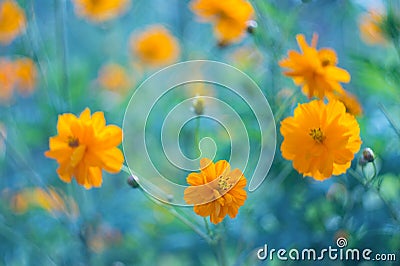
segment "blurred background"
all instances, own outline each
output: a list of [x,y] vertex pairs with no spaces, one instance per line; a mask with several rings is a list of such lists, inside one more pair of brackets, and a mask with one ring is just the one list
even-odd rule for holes
[[[124,171],[113,175],[103,172],[103,186],[87,190],[73,181],[69,184],[62,182],[56,174],[57,163],[44,156],[50,137],[55,135],[58,115],[66,112],[78,115],[87,107],[93,111],[103,111],[108,124],[122,125],[125,109],[136,88],[149,76],[169,64],[196,59],[210,59],[233,65],[248,75],[257,83],[268,100],[275,117],[277,132],[277,148],[274,161],[267,178],[257,191],[248,193],[248,199],[235,219],[224,219],[222,237],[229,265],[282,265],[278,260],[262,262],[257,259],[256,251],[265,244],[274,248],[312,248],[321,249],[334,246],[338,237],[346,237],[350,247],[369,248],[376,252],[397,253],[397,264],[400,258],[400,130],[400,23],[400,1],[322,0],[250,0],[255,12],[256,27],[252,27],[241,39],[231,43],[222,43],[213,33],[213,26],[199,18],[190,8],[190,0],[129,0],[110,18],[87,14],[78,8],[80,1],[44,1],[22,0],[16,2],[25,13],[26,23],[23,32],[14,37],[0,35],[0,87],[0,261],[2,265],[217,265],[213,248],[167,208],[153,202],[139,189],[132,188],[126,181],[129,176]],[[279,133],[280,121],[293,113],[295,106],[308,100],[288,77],[284,76],[277,62],[287,56],[287,50],[298,50],[295,35],[302,32],[310,44],[313,33],[319,34],[318,48],[331,47],[336,51],[340,66],[351,74],[351,82],[343,87],[357,97],[363,112],[356,116],[361,128],[362,148],[347,173],[321,182],[303,177],[293,169],[291,162],[283,159],[279,149],[282,138]],[[171,38],[156,40],[167,55],[148,59],[140,44],[143,34],[155,28]],[[7,86],[7,64],[23,59],[30,60],[32,64],[18,88],[10,92]],[[226,131],[205,121],[200,131],[200,136],[211,136],[219,146],[217,160],[230,156]],[[204,94],[228,98],[211,86],[186,88],[187,95],[172,93],[165,110],[186,98]],[[253,147],[257,147],[260,129],[251,126],[253,117],[246,106],[233,99],[233,105],[248,125]],[[374,174],[370,164],[362,170],[358,160],[367,146],[374,150],[377,175],[370,185],[365,185],[364,179]],[[180,145],[184,153],[193,156],[195,123],[188,123],[182,130]],[[203,225],[203,220],[187,206],[178,210],[196,224]],[[164,115],[161,111],[153,116],[155,130],[161,128]],[[356,262],[326,261],[325,265],[349,265]],[[184,185],[186,175],[180,174],[177,182]],[[384,20],[374,23],[374,11]],[[0,22],[0,31],[10,25]],[[370,262],[359,262],[359,265],[376,265]],[[303,262],[302,265],[315,265],[317,262]],[[244,174],[251,176],[252,166]],[[0,21],[8,17],[0,13]]]

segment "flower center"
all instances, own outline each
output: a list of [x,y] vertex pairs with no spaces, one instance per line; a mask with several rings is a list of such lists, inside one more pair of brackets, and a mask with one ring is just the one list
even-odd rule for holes
[[319,128],[315,129],[311,129],[309,134],[314,140],[315,141],[320,144],[324,141],[325,137],[321,129]]
[[72,148],[75,148],[79,146],[79,139],[75,137],[71,136],[69,136],[68,139],[68,146]]
[[225,191],[230,189],[233,186],[231,185],[233,184],[229,183],[230,177],[228,176],[220,176],[218,181],[218,185],[221,190],[225,190]]

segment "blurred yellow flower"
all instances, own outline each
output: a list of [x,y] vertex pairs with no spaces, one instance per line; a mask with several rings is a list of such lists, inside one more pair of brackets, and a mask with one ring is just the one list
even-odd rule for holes
[[345,105],[347,112],[355,116],[361,115],[363,112],[362,107],[355,95],[352,94],[348,92],[346,92],[343,94],[338,96],[337,99],[343,103]]
[[27,58],[21,58],[14,61],[14,62],[6,58],[0,58],[0,101],[7,101],[12,97],[14,89],[16,89],[24,95],[31,93],[36,85],[37,71],[35,64],[31,59]]
[[137,56],[141,63],[152,66],[159,66],[168,64],[172,63],[178,59],[180,51],[179,43],[175,38],[166,28],[161,25],[153,25],[145,31],[137,35],[133,35],[130,39],[130,48],[133,54]]
[[368,44],[373,45],[384,45],[388,43],[387,38],[386,40],[384,32],[382,29],[382,25],[384,16],[377,11],[372,10],[360,17],[359,26],[360,34],[363,41]]
[[318,35],[314,34],[311,46],[306,43],[304,35],[300,34],[296,36],[298,44],[302,52],[302,53],[292,50],[288,52],[288,57],[279,62],[280,66],[291,70],[284,72],[285,75],[291,77],[296,85],[302,86],[302,92],[310,98],[314,96],[321,99],[335,92],[341,94],[345,93],[339,82],[349,83],[350,79],[350,74],[345,70],[337,67],[337,57],[335,51],[331,49],[325,48],[318,50],[316,48]]
[[59,116],[57,127],[58,135],[50,138],[49,143],[50,149],[44,153],[47,157],[55,159],[60,164],[57,172],[61,180],[70,183],[73,176],[78,183],[88,189],[92,187],[100,187],[102,183],[102,169],[112,173],[118,173],[122,167],[124,159],[122,152],[116,147],[122,142],[122,131],[118,126],[112,125],[106,126],[106,123],[103,112],[97,112],[92,115],[89,108],[86,108],[79,117],[69,113],[65,114]]
[[280,131],[284,138],[281,147],[282,156],[286,159],[293,161],[293,167],[304,176],[310,176],[317,180],[324,180],[334,175],[344,174],[350,166],[355,153],[359,151],[361,143],[359,125],[354,117],[346,112],[345,106],[341,102],[334,100],[325,105],[323,101],[315,100],[308,103],[298,105],[294,112],[294,116],[284,119],[281,123]]
[[244,187],[246,186],[246,179],[241,171],[238,169],[231,170],[229,163],[225,160],[221,160],[214,164],[211,160],[204,158],[200,161],[201,173],[192,173],[188,175],[187,180],[190,186],[184,190],[184,200],[189,204],[193,204],[195,213],[203,217],[210,216],[210,221],[215,224],[221,222],[227,214],[232,218],[236,217],[239,209],[244,203],[247,197]]
[[13,93],[13,92],[15,81],[14,66],[13,62],[5,58],[0,58],[0,101],[6,101],[10,99]]
[[250,2],[243,0],[194,0],[191,4],[191,8],[194,13],[205,21],[210,22],[214,24],[214,31],[217,38],[222,45],[238,41],[242,38],[247,28],[247,22],[253,19],[254,15],[254,10]]
[[130,5],[130,0],[73,0],[75,7],[75,12],[78,16],[83,17],[94,23],[99,23],[110,20],[114,19],[122,14],[127,11]]
[[31,208],[41,208],[54,215],[63,213],[72,218],[76,218],[79,214],[79,210],[74,200],[66,196],[63,196],[56,192],[56,190],[52,188],[48,188],[47,190],[40,188],[27,188],[20,191],[14,195],[11,199],[11,207],[14,212],[18,214],[23,214]]
[[37,71],[35,63],[30,59],[28,58],[22,58],[14,61],[14,67],[16,82],[16,88],[23,94],[27,94],[31,93],[34,89],[36,84],[37,75]]
[[111,91],[121,92],[125,91],[131,86],[131,82],[127,72],[126,71],[123,67],[118,64],[112,63],[111,63],[104,65],[100,70],[98,76],[98,81],[101,87]]
[[26,26],[26,19],[24,11],[20,7],[15,1],[11,0],[6,0],[0,3],[0,44],[6,45],[10,43],[19,35],[23,32]]

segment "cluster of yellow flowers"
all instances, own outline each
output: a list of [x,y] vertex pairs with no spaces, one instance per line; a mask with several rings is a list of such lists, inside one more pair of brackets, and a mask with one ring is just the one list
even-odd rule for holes
[[[297,106],[292,117],[288,117],[281,122],[280,132],[284,138],[281,148],[283,158],[293,161],[293,167],[301,174],[320,180],[345,173],[361,146],[360,129],[354,116],[362,113],[362,109],[355,96],[343,89],[341,83],[349,83],[351,78],[349,72],[337,66],[338,60],[335,50],[327,48],[317,49],[317,34],[313,36],[310,46],[303,35],[299,34],[296,38],[301,51],[289,51],[288,56],[279,62],[280,66],[287,69],[284,74],[292,79],[311,101]],[[79,116],[69,113],[58,116],[57,135],[49,139],[49,150],[45,152],[46,156],[55,160],[59,165],[57,173],[61,180],[69,183],[74,177],[78,184],[88,189],[102,186],[102,170],[112,173],[118,173],[123,166],[124,156],[118,147],[122,141],[122,129],[114,125],[107,125],[103,112],[92,113],[88,107]],[[228,215],[233,219],[247,198],[245,189],[246,179],[240,169],[231,170],[230,164],[223,159],[215,163],[204,157],[200,163],[200,172],[187,175],[187,182],[190,186],[184,191],[184,200],[189,204],[193,204],[195,213],[204,217],[210,217],[210,221],[215,224],[219,223]],[[191,10],[204,22],[213,24],[215,35],[220,45],[224,46],[242,40],[255,13],[253,6],[247,0],[192,0],[190,6]],[[132,33],[129,43],[130,55],[141,65],[152,67],[164,66],[179,60],[181,50],[178,40],[164,25],[150,25],[145,31]],[[12,61],[6,58],[0,58],[0,100],[8,100],[15,88],[24,94],[32,91],[36,85],[37,71],[34,63],[31,59],[23,58]],[[92,23],[104,23],[125,14],[131,5],[131,0],[73,0],[76,14]],[[26,29],[26,18],[24,12],[14,0],[5,0],[0,5],[0,44],[7,45]],[[24,212],[29,204],[35,204],[49,211],[65,210],[65,206],[60,196],[54,190],[46,191],[37,189],[22,192],[16,195],[14,200],[16,212]],[[114,63],[107,63],[99,71],[97,81],[100,86],[111,91],[127,90],[133,84],[128,71],[121,65]],[[380,25],[383,17],[373,12],[361,20],[360,29],[363,37],[370,43],[383,43],[384,39]]]
[[[288,58],[281,60],[280,65],[291,70],[283,73],[287,76],[291,77],[296,85],[302,86],[302,91],[310,98],[315,97],[320,99],[298,105],[294,112],[294,116],[283,119],[280,130],[284,138],[281,147],[282,156],[286,159],[293,161],[293,166],[297,171],[305,176],[310,176],[318,180],[323,180],[335,175],[343,174],[347,171],[355,154],[359,151],[361,143],[359,126],[354,116],[362,111],[356,99],[341,87],[340,82],[350,82],[350,74],[345,70],[337,67],[337,57],[334,50],[325,48],[316,50],[317,36],[314,34],[311,47],[307,44],[303,35],[298,35],[297,40],[302,52],[290,51]],[[327,104],[323,101],[325,97],[330,100]]]

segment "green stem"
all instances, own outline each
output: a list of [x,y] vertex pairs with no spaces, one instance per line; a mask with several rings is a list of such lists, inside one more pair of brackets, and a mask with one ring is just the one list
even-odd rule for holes
[[225,251],[224,242],[222,237],[220,237],[220,239],[219,237],[214,245],[213,243],[213,245],[216,255],[218,261],[218,265],[221,266],[226,266],[227,264],[226,255]]
[[201,155],[199,147],[200,136],[200,116],[199,116],[195,118],[196,120],[196,125],[194,135],[194,139],[195,151],[196,157],[197,157]]
[[400,224],[400,218],[397,213],[395,209],[392,206],[383,196],[380,191],[374,187],[369,186],[368,183],[364,182],[364,180],[357,172],[352,169],[350,169],[349,168],[348,173],[352,176],[361,184],[367,189],[372,189],[379,197],[388,210],[391,216],[396,222]]
[[395,124],[393,120],[389,115],[387,110],[384,105],[380,103],[379,106],[380,109],[385,116],[388,121],[393,129],[394,129],[395,133],[400,137],[400,130]]
[[68,69],[67,58],[67,45],[65,19],[66,8],[66,4],[65,0],[60,1],[56,1],[56,22],[57,20],[56,29],[56,34],[58,42],[58,47],[60,47],[61,53],[60,51],[61,72],[62,78],[61,82],[62,96],[70,106],[70,101],[71,97],[69,89]]
[[176,210],[173,206],[169,205],[166,204],[157,200],[151,196],[150,197],[146,191],[145,191],[140,187],[139,186],[140,189],[146,197],[154,203],[164,208],[165,209],[175,217],[179,219],[179,220],[190,228],[201,237],[209,243],[212,243],[213,241],[209,236],[199,229],[199,227],[185,217]]
[[[165,203],[158,200],[149,195],[148,194],[140,185],[139,187],[138,187],[147,198],[155,204],[163,208],[190,228],[201,237],[209,243],[212,243],[213,241],[209,236],[199,229],[199,227],[184,216],[179,212],[171,205],[165,204]],[[126,165],[123,165],[121,169],[121,170],[129,175],[131,175],[131,173],[129,169]]]

